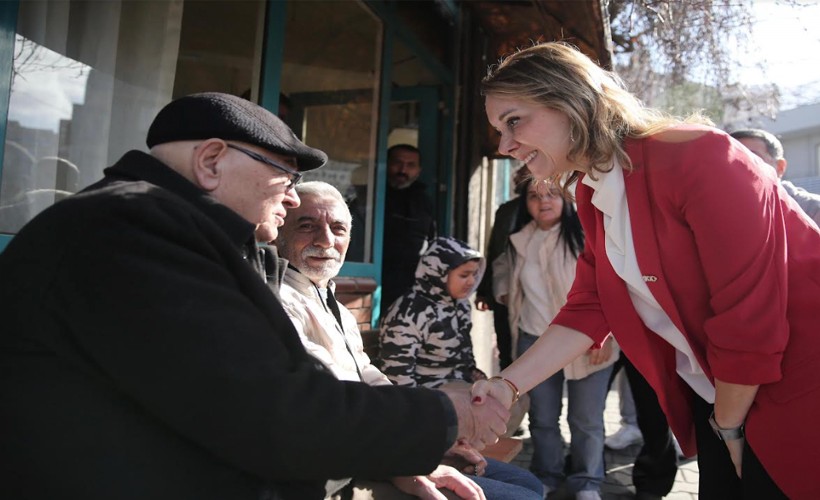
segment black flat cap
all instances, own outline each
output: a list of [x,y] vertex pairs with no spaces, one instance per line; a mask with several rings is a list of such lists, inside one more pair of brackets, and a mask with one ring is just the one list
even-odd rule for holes
[[228,94],[211,92],[188,95],[177,99],[166,105],[156,116],[148,131],[146,142],[149,148],[159,144],[177,141],[202,140],[213,138],[238,141],[254,145],[281,155],[296,157],[300,172],[319,168],[327,162],[328,158],[323,151],[306,146],[280,118],[262,107],[240,97]]

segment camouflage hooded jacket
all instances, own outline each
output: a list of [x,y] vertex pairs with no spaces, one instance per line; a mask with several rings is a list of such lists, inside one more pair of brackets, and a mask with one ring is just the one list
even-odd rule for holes
[[396,385],[436,387],[453,380],[472,381],[472,371],[476,369],[470,333],[472,325],[469,299],[456,300],[447,292],[447,278],[450,271],[471,260],[479,260],[479,267],[473,291],[478,286],[486,266],[485,260],[479,253],[457,239],[446,237],[439,237],[434,240],[422,256],[415,273],[415,282],[411,289],[392,304],[380,324],[380,368]]

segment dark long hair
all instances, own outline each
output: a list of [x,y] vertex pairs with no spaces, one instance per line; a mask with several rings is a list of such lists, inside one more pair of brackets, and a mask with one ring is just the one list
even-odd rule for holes
[[[567,250],[576,258],[577,258],[584,248],[584,234],[574,202],[564,198],[560,221],[559,239],[563,242]],[[517,233],[520,230],[533,219],[527,208],[527,190],[525,190],[519,197],[519,203],[514,228],[511,234]]]

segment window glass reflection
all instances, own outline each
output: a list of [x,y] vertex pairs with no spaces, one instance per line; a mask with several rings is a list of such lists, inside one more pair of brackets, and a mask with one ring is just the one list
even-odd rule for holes
[[261,1],[214,1],[206,2],[175,0],[156,2],[65,0],[35,1],[20,2],[13,62],[13,73],[0,187],[0,233],[14,233],[41,210],[101,178],[103,170],[130,149],[146,149],[144,142],[148,127],[159,109],[175,97],[195,92],[221,91],[256,100],[265,3]]
[[346,198],[353,214],[353,227],[347,262],[372,262],[372,250],[375,156],[378,125],[378,110],[381,43],[381,22],[360,2],[313,1],[308,2],[288,2],[288,9],[281,86],[285,120],[307,144],[325,151],[330,158],[326,167],[307,173],[306,178],[328,182],[338,188]]
[[76,106],[84,104],[86,84],[91,68],[80,62],[64,56],[18,34],[15,38],[14,62],[3,168],[3,181],[0,185],[0,231],[15,232],[36,213],[77,190],[80,172],[77,166],[60,154],[60,132],[71,122]]

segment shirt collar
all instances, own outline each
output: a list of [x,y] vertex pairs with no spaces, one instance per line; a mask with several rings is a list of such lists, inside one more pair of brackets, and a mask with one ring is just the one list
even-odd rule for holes
[[594,189],[591,202],[604,216],[603,220],[608,242],[613,245],[620,255],[624,255],[626,244],[625,237],[628,226],[628,210],[623,172],[622,168],[617,159],[613,159],[613,164],[608,172],[595,172],[597,179],[592,179],[589,173],[583,177],[582,183]]
[[[312,280],[302,273],[294,266],[288,262],[287,269],[284,275],[284,282],[296,289],[301,293],[308,295],[310,294],[310,290],[314,289],[319,290],[320,288],[312,282]],[[329,281],[326,289],[335,295],[336,284],[332,279]]]
[[126,153],[118,162],[104,170],[106,179],[115,180],[144,181],[170,191],[191,204],[210,218],[220,227],[237,246],[242,246],[252,239],[255,229],[254,225],[195,185],[178,173],[154,157],[141,151],[134,150]]

